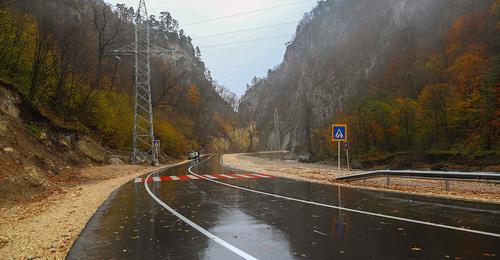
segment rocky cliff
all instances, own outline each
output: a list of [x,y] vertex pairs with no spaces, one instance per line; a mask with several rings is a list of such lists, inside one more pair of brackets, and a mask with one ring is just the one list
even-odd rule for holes
[[[268,75],[249,88],[243,97],[239,107],[241,113],[247,120],[256,121],[263,148],[273,148],[273,114],[276,108],[279,112],[280,124],[281,148],[307,152],[311,129],[327,128],[335,114],[342,110],[348,99],[365,93],[383,79],[388,69],[397,59],[414,60],[434,49],[443,41],[443,36],[457,17],[491,5],[492,1],[457,0],[382,0],[378,1],[366,0],[320,1],[315,9],[306,14],[298,26],[293,40],[289,42],[283,61],[277,68],[268,71]],[[407,78],[413,77],[409,71]]]

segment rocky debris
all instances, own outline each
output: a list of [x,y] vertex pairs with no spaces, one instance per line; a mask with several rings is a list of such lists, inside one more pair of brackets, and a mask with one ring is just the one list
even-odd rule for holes
[[119,158],[115,157],[111,157],[110,159],[109,157],[109,164],[114,165],[122,165],[125,163]]
[[29,179],[30,182],[35,186],[47,186],[48,184],[44,176],[37,167],[29,165],[24,167],[24,171],[27,175]]
[[86,138],[83,138],[78,141],[76,146],[77,150],[89,158],[96,162],[100,163],[104,162],[106,158],[106,154],[103,148],[98,144],[94,141],[90,139],[85,137]]
[[12,117],[17,118],[20,116],[21,112],[18,106],[20,102],[20,98],[15,94],[3,88],[0,88],[0,112],[1,112]]

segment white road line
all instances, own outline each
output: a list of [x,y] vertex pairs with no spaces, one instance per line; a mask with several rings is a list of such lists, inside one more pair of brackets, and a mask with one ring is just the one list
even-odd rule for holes
[[231,179],[236,178],[228,175],[223,174],[219,174],[219,175],[224,177],[227,178]]
[[180,179],[179,177],[175,176],[169,176],[172,180],[176,181]]
[[194,175],[206,180],[233,188],[255,193],[261,194],[278,198],[319,206],[336,209],[357,213],[367,215],[396,220],[431,226],[472,233],[500,238],[500,234],[466,228],[452,226],[417,220],[376,213],[359,210],[326,204],[294,198],[284,196],[261,191],[255,190],[234,185],[215,180],[208,179],[191,171],[192,166],[188,168],[189,172]]
[[161,182],[161,181],[160,177],[152,177],[154,182]]
[[259,174],[252,173],[251,175],[252,175],[264,178],[271,178],[271,177]]
[[212,179],[217,179],[217,177],[210,175],[206,174],[208,175],[202,175],[205,177]]
[[135,178],[135,181],[133,182],[138,183],[142,182],[142,178]]
[[193,179],[201,179],[193,175],[187,175],[188,178]]
[[235,174],[233,175],[239,176],[243,178],[253,178],[249,176],[248,175],[240,174],[239,174]]
[[[179,213],[162,201],[154,194],[151,191],[147,183],[148,182],[144,182],[145,189],[152,198],[162,206],[177,217],[198,231],[222,246],[228,249],[234,253],[245,259],[250,259],[254,260],[258,259],[254,257],[239,249],[225,241],[216,236],[200,226]],[[147,181],[150,177],[153,173],[151,173],[146,179]]]

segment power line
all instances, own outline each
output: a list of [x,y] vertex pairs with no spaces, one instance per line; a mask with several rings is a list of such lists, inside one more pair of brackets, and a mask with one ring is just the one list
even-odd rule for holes
[[224,35],[233,34],[242,32],[251,31],[269,28],[283,26],[283,25],[294,24],[298,23],[298,21],[293,21],[295,22],[289,22],[277,24],[270,25],[259,27],[250,28],[233,31],[226,32],[214,34],[201,36],[197,37],[193,37],[193,39],[200,39],[214,37]]
[[269,37],[254,39],[242,41],[231,42],[218,44],[212,45],[200,46],[200,48],[207,48],[218,47],[223,46],[240,44],[244,43],[260,41],[265,40],[278,38],[289,37],[294,36],[290,34],[286,34],[288,35],[280,35]]
[[294,2],[286,4],[278,5],[266,8],[259,9],[243,12],[230,15],[212,18],[195,22],[189,23],[182,26],[188,26],[209,22],[225,19],[238,16],[244,15],[261,12],[269,10],[274,9],[280,8],[288,6],[295,5],[302,3],[315,1],[317,0],[304,0],[302,1]]

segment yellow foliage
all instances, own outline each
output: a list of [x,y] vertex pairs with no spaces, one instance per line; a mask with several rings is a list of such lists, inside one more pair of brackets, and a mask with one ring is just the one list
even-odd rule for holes
[[194,148],[198,145],[193,141],[189,144],[183,135],[169,123],[165,121],[160,120],[155,123],[155,132],[160,140],[161,144],[161,148],[166,154],[178,156],[186,153],[192,148]]
[[92,111],[92,120],[94,123],[97,130],[101,132],[111,145],[118,147],[124,147],[129,146],[132,137],[133,113],[129,98],[126,94],[122,94],[113,92],[102,92],[95,98]]

